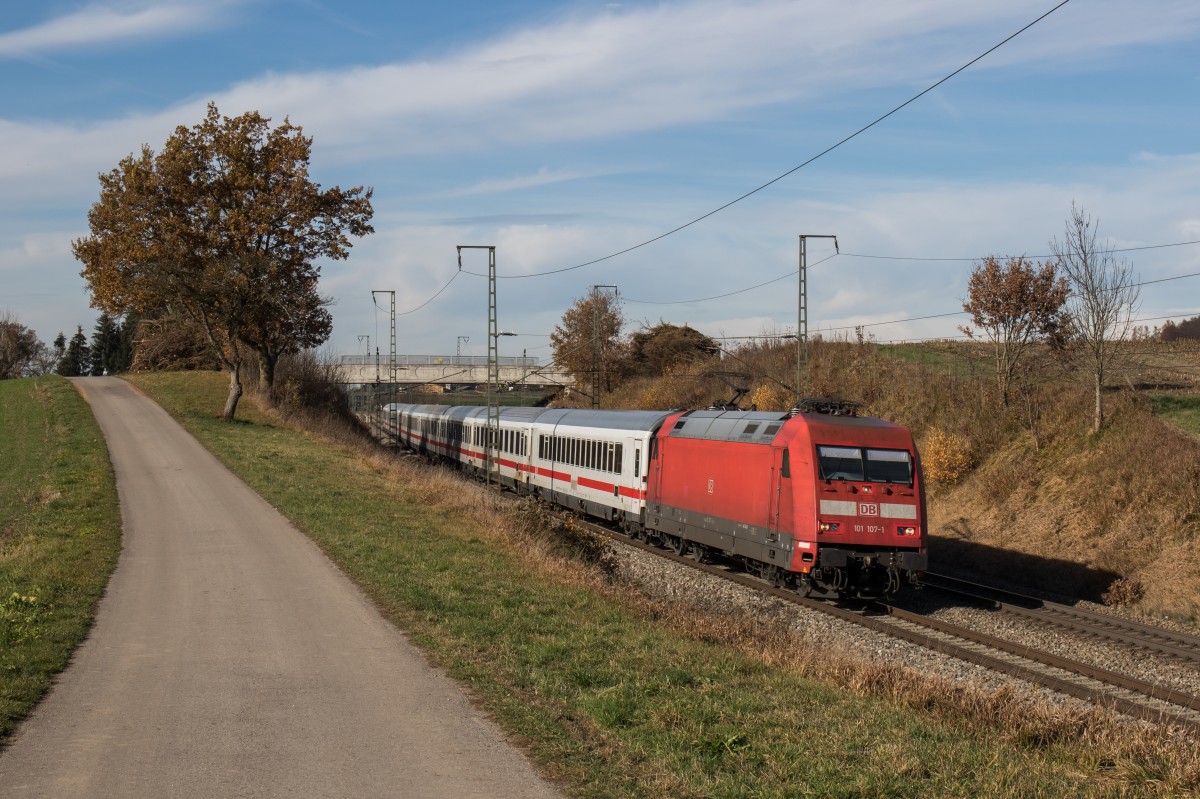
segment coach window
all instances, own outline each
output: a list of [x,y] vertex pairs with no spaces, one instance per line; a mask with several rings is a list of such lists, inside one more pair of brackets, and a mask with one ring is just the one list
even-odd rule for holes
[[[640,476],[640,448],[635,448],[635,451],[633,465],[633,475],[635,478]],[[620,464],[620,453],[621,445],[617,444],[618,454],[618,464]],[[620,473],[620,469],[618,467],[618,473]]]
[[781,477],[786,478],[790,478],[790,451],[784,448],[782,458]]

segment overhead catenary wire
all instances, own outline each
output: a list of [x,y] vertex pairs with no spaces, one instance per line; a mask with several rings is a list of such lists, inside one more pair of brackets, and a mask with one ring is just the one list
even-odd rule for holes
[[455,280],[461,272],[456,270],[449,280],[435,293],[421,304],[413,308],[396,314],[398,316],[405,316],[416,312],[426,307],[441,295]]
[[[754,290],[783,280],[796,275],[799,270],[792,270],[785,274],[762,283],[714,296],[689,300],[661,301],[640,300],[628,298],[622,298],[627,302],[639,304],[658,305],[690,304],[725,298]],[[876,259],[930,262],[977,262],[983,258],[953,258],[892,256],[851,254],[843,252],[828,256],[813,264],[808,268],[812,268],[835,257],[847,256]],[[1127,252],[1200,244],[1199,240],[1112,250],[1112,252]],[[1196,272],[1140,282],[1134,285],[1140,286],[1200,276],[1200,272]],[[889,322],[870,324],[891,324]],[[1031,256],[1035,258],[1051,256]],[[954,314],[942,314],[948,316]]]
[[704,214],[654,237],[604,256],[571,266],[520,275],[497,275],[503,279],[519,279],[548,276],[585,268],[623,255],[654,243],[686,229],[754,195],[809,165],[874,127],[975,64],[1068,4],[1071,0],[1062,0],[1053,7],[988,49],[913,96],[796,166],[751,190]]
[[[797,275],[799,270],[792,270],[785,274],[762,283],[742,289],[718,295],[697,299],[673,301],[651,301],[623,298],[625,302],[649,305],[667,305],[690,304],[725,298],[748,292],[783,280]],[[808,268],[813,268],[837,256],[837,252],[812,264]]]
[[[650,239],[602,257],[568,267],[519,275],[499,275],[503,280],[545,276],[575,270],[617,257],[655,242],[681,231],[757,193],[801,169],[872,128],[989,55],[1066,5],[1071,0],[1064,0],[998,43],[908,99],[809,159],[746,193],[688,222]],[[689,304],[724,298],[754,290],[781,281],[796,272],[790,273],[747,288],[710,297],[689,300],[667,301],[628,300],[637,304],[660,305]],[[922,261],[970,261],[979,259],[951,258],[924,258],[848,253],[843,253],[851,257]],[[460,272],[456,272],[432,297],[415,307],[396,315],[406,315],[414,313],[426,307],[449,288]],[[1111,252],[1130,252],[1200,243],[1198,240],[1185,242],[1116,249]],[[1147,281],[1141,285],[1186,277]],[[474,276],[483,276],[478,273],[462,270]],[[873,325],[889,324],[894,322],[867,323]],[[1032,256],[1037,259],[1050,256]]]
[[[840,254],[847,257],[867,259],[924,262],[974,262],[983,260],[983,257],[932,257],[910,256],[897,256],[844,252]],[[1187,241],[1122,248],[1114,248],[1108,252],[1114,253],[1121,253],[1178,247],[1200,244],[1200,239]],[[1055,258],[1054,254],[1030,255],[1025,254],[1017,255],[1006,255],[1000,256],[993,256],[1006,259],[1020,257],[1028,259],[1042,259]]]

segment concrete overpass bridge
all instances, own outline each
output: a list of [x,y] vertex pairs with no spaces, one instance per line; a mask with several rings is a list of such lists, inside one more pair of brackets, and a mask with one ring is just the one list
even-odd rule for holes
[[[488,380],[487,358],[483,356],[398,355],[393,365],[387,356],[344,355],[339,358],[337,368],[339,383],[352,385],[383,383],[388,384],[461,386],[486,384]],[[519,357],[499,357],[498,361],[500,385],[558,387],[572,385],[573,379],[556,366],[539,366],[537,358]]]

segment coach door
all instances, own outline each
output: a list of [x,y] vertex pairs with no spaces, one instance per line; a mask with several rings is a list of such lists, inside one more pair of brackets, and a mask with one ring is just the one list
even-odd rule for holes
[[662,467],[662,458],[660,450],[660,441],[656,433],[649,438],[647,505],[653,504],[652,511],[657,512],[661,493]]

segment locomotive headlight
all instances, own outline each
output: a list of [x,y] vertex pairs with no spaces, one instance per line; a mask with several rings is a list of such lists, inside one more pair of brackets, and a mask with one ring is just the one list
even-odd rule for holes
[[897,528],[897,534],[901,536],[916,536],[916,528],[911,526],[902,526]]
[[829,522],[821,521],[819,524],[819,532],[834,532],[838,531],[840,524],[836,522]]

